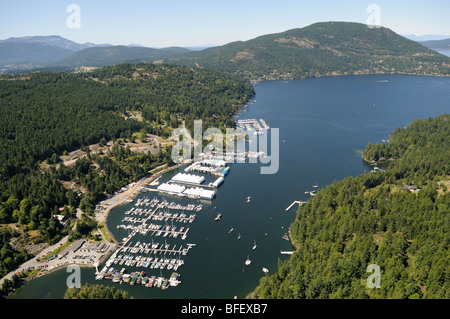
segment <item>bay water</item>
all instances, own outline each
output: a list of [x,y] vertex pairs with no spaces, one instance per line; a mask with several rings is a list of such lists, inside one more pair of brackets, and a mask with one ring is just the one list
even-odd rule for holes
[[[141,193],[137,198],[156,198],[182,204],[203,204],[203,210],[197,213],[194,223],[181,225],[190,228],[186,240],[170,239],[171,245],[195,244],[187,256],[183,256],[185,264],[176,271],[181,275],[181,285],[165,290],[113,283],[109,280],[95,282],[95,268],[81,268],[81,283],[99,283],[126,290],[135,298],[234,298],[243,298],[257,286],[265,267],[271,274],[276,273],[278,262],[290,257],[279,252],[294,249],[289,242],[282,238],[295,218],[298,204],[285,211],[293,201],[312,198],[304,191],[311,190],[314,184],[324,187],[335,181],[373,169],[360,158],[367,143],[378,143],[389,138],[389,134],[397,127],[407,126],[413,120],[431,117],[450,112],[450,78],[443,78],[400,75],[364,75],[327,77],[304,80],[259,82],[255,84],[256,97],[238,113],[237,119],[264,119],[270,127],[279,129],[279,170],[274,174],[261,174],[260,168],[269,164],[245,162],[232,164],[223,184],[218,188],[216,198],[211,201],[199,201],[151,192]],[[69,275],[64,268],[25,284],[10,298],[62,298],[67,288],[66,281]],[[134,202],[112,210],[107,225],[119,241],[128,235],[128,231],[115,227],[122,222],[125,212],[134,206]],[[142,268],[149,275],[170,277],[171,271]],[[161,182],[166,181],[184,168],[163,175]],[[135,239],[143,242],[151,242],[152,237],[142,236]],[[213,221],[218,213],[222,214],[221,221]],[[249,266],[244,265],[246,258],[253,260]],[[163,242],[162,238],[154,237],[155,242]],[[215,179],[205,175],[208,182]],[[251,249],[256,241],[257,249]],[[245,201],[249,195],[252,201]]]

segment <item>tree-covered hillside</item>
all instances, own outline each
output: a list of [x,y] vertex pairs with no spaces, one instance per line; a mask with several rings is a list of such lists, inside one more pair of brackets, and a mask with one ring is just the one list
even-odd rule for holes
[[[151,133],[167,135],[169,131],[163,127],[177,127],[184,120],[203,119],[206,125],[213,125],[217,127],[232,127],[234,123],[230,117],[237,109],[239,105],[248,100],[255,92],[249,82],[224,74],[213,71],[200,69],[190,69],[179,66],[140,64],[134,65],[126,64],[109,67],[85,74],[63,74],[39,73],[22,76],[5,76],[0,79],[0,140],[2,147],[0,154],[0,177],[11,177],[22,170],[25,162],[27,168],[32,168],[36,160],[43,160],[54,153],[58,154],[97,142],[102,138],[110,139],[145,128]],[[147,123],[124,119],[123,114],[127,111],[140,111]]]
[[327,22],[313,24],[303,28],[290,30],[280,33],[261,36],[245,42],[240,41],[217,47],[167,58],[165,62],[180,63],[192,66],[197,65],[247,77],[251,79],[278,79],[307,78],[317,76],[340,74],[395,73],[404,73],[434,75],[450,75],[450,58],[439,54],[415,42],[400,36],[387,28],[370,28],[364,24],[344,22]]
[[[32,232],[33,240],[51,243],[59,239],[67,233],[53,216],[60,214],[70,217],[78,206],[88,213],[93,211],[96,202],[107,194],[147,174],[149,170],[169,161],[167,154],[137,154],[117,145],[106,154],[79,159],[71,169],[59,165],[59,156],[79,148],[86,149],[88,145],[118,139],[131,139],[135,131],[144,136],[149,133],[168,137],[170,130],[186,122],[187,126],[195,119],[204,119],[204,125],[221,128],[234,126],[231,115],[254,94],[253,86],[243,79],[213,71],[173,65],[157,65],[140,63],[135,65],[127,64],[103,68],[91,73],[75,74],[57,73],[36,73],[17,76],[6,75],[0,78],[0,194],[0,224],[16,224],[21,231]],[[10,239],[16,235],[6,230],[0,240],[0,277],[26,258],[23,251],[13,249],[9,244]],[[63,181],[77,183],[86,189],[85,194],[79,194],[64,185]],[[41,167],[43,162],[47,163],[48,169]],[[130,114],[138,114],[131,118]]]
[[[395,130],[388,145],[379,147],[385,156],[392,157],[395,153],[395,158],[386,171],[371,172],[355,177],[349,177],[320,190],[316,196],[299,209],[296,219],[290,229],[292,241],[298,249],[288,261],[281,263],[276,274],[262,278],[254,296],[260,298],[450,298],[450,191],[450,115],[443,115],[436,118],[414,121],[408,128]],[[375,263],[381,268],[381,288],[369,288],[366,283],[369,276],[367,266]],[[377,146],[369,145],[364,154],[369,161],[380,156]]]

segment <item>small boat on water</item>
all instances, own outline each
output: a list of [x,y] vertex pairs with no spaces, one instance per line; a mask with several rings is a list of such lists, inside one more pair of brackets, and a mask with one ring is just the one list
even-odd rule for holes
[[238,239],[242,238],[241,237],[240,232],[237,238]]
[[251,200],[251,198],[252,197],[248,196],[246,201],[247,201],[248,204]]
[[245,262],[245,266],[246,264],[247,266],[251,264],[251,260],[249,258],[249,256],[248,256]]
[[256,241],[254,241],[254,244],[252,249],[255,250],[257,248]]
[[217,221],[219,221],[221,218],[221,214],[220,213],[218,214],[217,215],[214,220]]
[[231,233],[234,229],[235,228],[231,228],[228,233]]

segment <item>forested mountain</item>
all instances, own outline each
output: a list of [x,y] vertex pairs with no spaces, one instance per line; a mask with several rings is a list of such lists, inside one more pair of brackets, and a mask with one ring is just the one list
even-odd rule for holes
[[[141,63],[112,66],[83,74],[49,73],[36,73],[17,76],[7,75],[0,77],[0,190],[0,224],[14,223],[28,231],[37,230],[41,241],[52,242],[64,235],[58,221],[52,217],[63,209],[65,215],[79,206],[86,212],[92,212],[96,202],[107,194],[147,174],[149,170],[170,160],[167,154],[153,155],[135,154],[117,145],[105,156],[94,156],[79,160],[71,170],[64,167],[42,171],[40,165],[44,161],[52,165],[59,162],[59,155],[100,141],[131,138],[134,132],[140,132],[168,136],[171,128],[178,127],[184,120],[188,126],[195,119],[203,119],[205,125],[223,128],[235,125],[230,116],[255,93],[250,82],[233,76],[209,70],[172,65],[158,65]],[[0,277],[27,255],[11,249],[8,243],[11,233],[6,231],[0,238]],[[75,181],[83,186],[88,192],[79,195],[63,186],[62,181]],[[141,121],[124,116],[131,111],[141,115]],[[94,163],[98,170],[92,170]]]
[[[156,62],[172,63],[212,69],[242,76],[252,80],[306,78],[325,75],[381,73],[402,73],[426,75],[450,75],[450,58],[425,47],[419,43],[405,38],[384,27],[370,28],[365,24],[345,22],[324,22],[313,24],[307,27],[289,30],[281,33],[264,35],[248,41],[239,41],[199,51],[193,51],[178,47],[158,49],[141,47],[111,46],[87,48],[58,58],[54,53],[46,57],[47,64],[39,64],[35,66],[50,66],[58,70],[62,67],[94,66],[99,67],[123,63]],[[73,48],[60,38],[53,41],[69,48]],[[11,71],[19,67],[5,66],[3,71]],[[49,45],[52,39],[39,45]],[[4,64],[0,57],[0,66]],[[21,67],[32,67],[28,64]],[[85,48],[89,44],[82,44]],[[10,43],[17,45],[21,43]]]
[[190,52],[190,50],[179,47],[174,47],[158,49],[142,47],[114,46],[109,46],[105,47],[96,47],[88,48],[84,50],[76,52],[54,63],[55,66],[67,66],[71,67],[82,66],[94,66],[99,67],[117,64],[126,63],[153,62],[160,59],[183,53]]
[[386,28],[370,28],[364,24],[344,22],[327,22],[313,24],[303,28],[290,30],[280,33],[261,36],[245,42],[240,41],[221,46],[190,53],[166,59],[166,62],[186,64],[192,66],[196,65],[229,73],[242,75],[252,79],[306,78],[317,76],[339,74],[382,73],[403,73],[437,75],[450,75],[450,58],[441,55],[415,42],[400,36]]
[[[398,129],[392,134],[388,145],[368,145],[363,155],[370,161],[383,157],[393,160],[386,171],[372,172],[338,181],[321,190],[304,206],[299,208],[296,219],[290,229],[292,241],[298,249],[288,261],[280,263],[276,274],[262,278],[254,296],[260,298],[450,298],[450,191],[450,115],[443,115],[436,118],[414,121],[407,129]],[[381,287],[370,289],[366,284],[369,274],[366,267],[371,264],[377,264],[381,270]]]

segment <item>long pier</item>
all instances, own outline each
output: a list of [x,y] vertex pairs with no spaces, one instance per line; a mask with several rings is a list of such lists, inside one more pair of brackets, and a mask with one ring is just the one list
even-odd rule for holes
[[302,201],[294,201],[290,206],[286,208],[286,211],[290,210],[295,204],[300,204],[298,205],[306,204],[306,202]]

